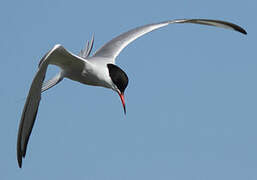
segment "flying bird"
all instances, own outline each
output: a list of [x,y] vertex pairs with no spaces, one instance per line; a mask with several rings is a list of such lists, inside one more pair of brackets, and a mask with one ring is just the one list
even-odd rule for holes
[[[63,80],[63,78],[68,78],[75,81],[88,85],[105,87],[117,92],[121,100],[124,111],[126,114],[126,109],[124,96],[124,92],[128,84],[129,79],[125,72],[115,64],[115,59],[119,54],[128,44],[147,33],[170,24],[177,23],[189,23],[213,26],[234,30],[244,34],[248,33],[241,27],[232,23],[218,20],[200,19],[180,19],[176,20],[172,20],[141,26],[128,31],[116,37],[105,44],[91,56],[90,55],[94,41],[94,35],[92,38],[87,44],[85,48],[77,56],[67,50],[60,44],[55,45],[52,49],[43,56],[39,63],[37,72],[32,82],[25,104],[19,126],[17,144],[17,158],[19,167],[22,168],[22,158],[24,158],[26,154],[27,144],[36,118],[41,97],[41,93],[51,88]],[[61,68],[60,72],[51,79],[45,82],[44,79],[47,71],[48,65],[55,65]]]

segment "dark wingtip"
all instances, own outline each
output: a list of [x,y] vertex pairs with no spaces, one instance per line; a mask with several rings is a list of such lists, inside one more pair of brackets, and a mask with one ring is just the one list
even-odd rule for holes
[[[24,155],[21,150],[20,146],[18,144],[17,155],[17,159],[19,168],[22,168],[22,159],[24,156]],[[19,140],[19,142],[20,142],[20,141]]]
[[22,162],[19,162],[19,168],[22,168]]
[[[19,129],[18,133],[17,148],[17,159],[19,168],[23,167],[22,166],[22,157],[21,144],[21,140],[20,135],[22,130],[22,126],[20,126]],[[23,121],[20,122],[23,123]]]
[[235,30],[243,34],[247,35],[247,34],[246,30],[238,26],[239,27],[234,28]]
[[18,156],[17,161],[18,159],[18,164],[19,168],[22,168],[22,156]]

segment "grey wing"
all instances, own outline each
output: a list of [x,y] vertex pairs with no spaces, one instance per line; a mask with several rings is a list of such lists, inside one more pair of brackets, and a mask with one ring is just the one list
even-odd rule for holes
[[[62,72],[71,68],[83,68],[86,62],[86,61],[79,57],[69,52],[60,45],[55,45],[53,49],[46,54],[40,61],[38,70],[32,82],[26,101],[23,111],[19,127],[17,143],[17,159],[20,168],[22,165],[22,157],[25,157],[28,141],[35,121],[40,101],[41,97],[41,92],[51,87],[56,84],[64,78]],[[49,63],[51,64],[59,66],[62,70],[58,77],[55,77],[42,86]]]
[[37,113],[41,97],[41,89],[44,79],[47,67],[43,66],[41,66],[38,70],[35,77],[34,78],[30,88],[22,114],[22,115],[19,127],[17,145],[17,158],[19,166],[20,168],[22,165],[22,157],[25,157],[27,145],[35,120]]
[[232,23],[218,20],[202,19],[181,19],[179,20],[173,20],[161,22],[160,23],[150,24],[135,28],[116,37],[104,45],[98,50],[97,50],[93,56],[94,57],[98,56],[100,57],[104,57],[108,59],[112,59],[114,64],[115,63],[115,59],[123,49],[124,48],[130,43],[145,34],[157,29],[169,25],[167,24],[180,23],[189,23],[200,24],[204,25],[215,26],[223,28],[230,29],[246,34],[246,32],[244,29],[237,25]]

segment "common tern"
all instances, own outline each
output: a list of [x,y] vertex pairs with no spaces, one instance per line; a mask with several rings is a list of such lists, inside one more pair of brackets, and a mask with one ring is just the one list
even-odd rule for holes
[[[111,89],[116,92],[117,92],[120,97],[125,114],[126,110],[124,96],[124,92],[128,84],[128,78],[125,72],[115,64],[115,59],[119,54],[128,44],[147,33],[170,24],[177,23],[189,23],[213,26],[234,30],[244,34],[248,33],[241,27],[235,24],[225,21],[205,19],[178,19],[176,20],[172,20],[141,26],[128,31],[116,37],[104,45],[91,56],[90,56],[94,41],[94,35],[89,43],[88,41],[86,48],[81,51],[78,56],[66,50],[60,43],[56,45],[47,53],[46,53],[40,61],[37,72],[32,82],[25,104],[19,126],[17,144],[17,158],[19,167],[22,168],[22,160],[25,156],[28,142],[36,117],[41,97],[41,93],[54,86],[65,78],[68,78],[86,85],[99,86]],[[48,65],[55,65],[61,68],[59,73],[51,79],[45,82],[44,79],[47,71]]]

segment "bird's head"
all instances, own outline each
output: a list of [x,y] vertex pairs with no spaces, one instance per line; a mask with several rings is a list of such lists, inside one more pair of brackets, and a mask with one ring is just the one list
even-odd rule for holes
[[126,113],[126,109],[124,96],[124,92],[128,84],[128,77],[124,71],[120,68],[117,66],[113,64],[107,64],[107,65],[109,72],[110,77],[112,81],[115,86],[113,89],[119,94],[123,107],[125,115]]

